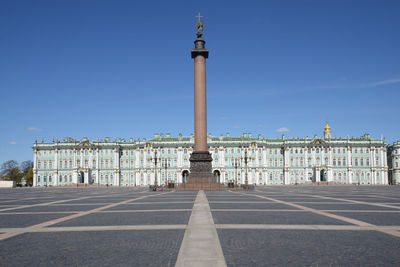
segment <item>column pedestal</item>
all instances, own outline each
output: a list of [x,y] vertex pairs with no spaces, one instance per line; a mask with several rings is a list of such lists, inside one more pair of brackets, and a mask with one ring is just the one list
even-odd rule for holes
[[212,170],[212,159],[211,154],[207,151],[195,151],[191,154],[190,159],[190,172],[189,177],[187,183],[182,183],[178,190],[222,190],[223,188],[222,184],[216,182],[213,175]]

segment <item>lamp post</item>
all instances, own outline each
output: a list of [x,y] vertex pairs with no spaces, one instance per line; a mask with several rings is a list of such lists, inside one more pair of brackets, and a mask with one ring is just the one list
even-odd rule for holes
[[167,179],[167,169],[169,166],[168,159],[164,159],[164,162],[162,164],[162,168],[163,166],[165,170],[164,175],[164,181],[168,181],[167,182],[169,185],[169,181]]
[[248,177],[247,166],[249,157],[247,155],[247,149],[245,149],[244,164],[245,162],[245,189],[249,188],[248,187]]
[[148,159],[153,162],[154,160],[154,170],[155,178],[153,190],[155,190],[153,191],[157,190],[158,186],[157,175],[157,162],[162,160],[160,159],[162,158],[157,158],[157,150],[155,150],[154,155],[154,157],[151,157],[151,155]]
[[240,161],[242,161],[238,158],[236,158],[234,159],[235,175],[235,184],[237,187],[237,179],[238,177],[237,170],[240,165]]

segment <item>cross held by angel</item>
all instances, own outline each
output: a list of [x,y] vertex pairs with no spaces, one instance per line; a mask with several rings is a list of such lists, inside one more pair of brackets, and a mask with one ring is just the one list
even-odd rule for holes
[[196,23],[197,33],[196,32],[197,38],[201,38],[203,34],[204,22],[204,21],[199,20],[204,16],[200,16],[200,12],[197,17],[198,19]]

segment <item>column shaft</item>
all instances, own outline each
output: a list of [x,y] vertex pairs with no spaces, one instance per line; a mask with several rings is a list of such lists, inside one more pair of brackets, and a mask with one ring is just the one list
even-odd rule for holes
[[206,72],[205,59],[202,55],[198,55],[194,61],[194,67],[195,71],[194,75],[195,99],[195,145],[195,151],[208,151],[207,142],[207,126],[206,91]]

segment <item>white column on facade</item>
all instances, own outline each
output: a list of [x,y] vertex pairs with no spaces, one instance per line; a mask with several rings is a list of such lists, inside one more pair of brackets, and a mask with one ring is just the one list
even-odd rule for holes
[[33,168],[33,186],[37,186],[37,150],[35,147],[34,152]]
[[113,165],[114,170],[113,171],[115,175],[114,176],[114,183],[116,186],[120,186],[120,177],[121,173],[120,164],[120,152],[118,148],[115,148],[114,157],[114,167]]
[[99,160],[100,162],[99,150],[100,149],[96,148],[96,167],[95,165],[96,169],[96,183],[100,184],[100,175],[99,168],[100,164]]
[[58,166],[58,151],[57,147],[54,151],[54,158],[55,162],[54,167],[55,170],[57,170],[62,166]]
[[80,165],[81,167],[84,166],[83,163],[83,156],[84,152],[83,149],[80,149]]
[[266,147],[263,147],[262,154],[262,166],[265,168],[267,165],[267,151]]
[[[221,162],[221,166],[222,168],[226,168],[227,166],[225,164],[225,150],[223,146],[221,146],[220,149],[221,156],[220,158]],[[224,178],[225,180],[225,176],[224,174]]]
[[[52,170],[52,174],[54,177],[54,183],[52,180],[52,184],[53,182],[55,186],[57,186],[59,182],[59,176],[58,169],[62,167],[60,166],[58,166],[59,157],[58,156],[58,149],[57,147],[54,151],[54,158],[53,158],[55,162]],[[49,160],[48,163],[49,169],[51,169],[50,162]],[[60,157],[61,159],[61,156]]]
[[349,145],[347,148],[347,158],[346,162],[347,160],[348,174],[347,172],[349,183],[351,184],[353,183],[354,175],[353,177],[352,162],[352,155],[351,157],[352,153],[351,148]]

